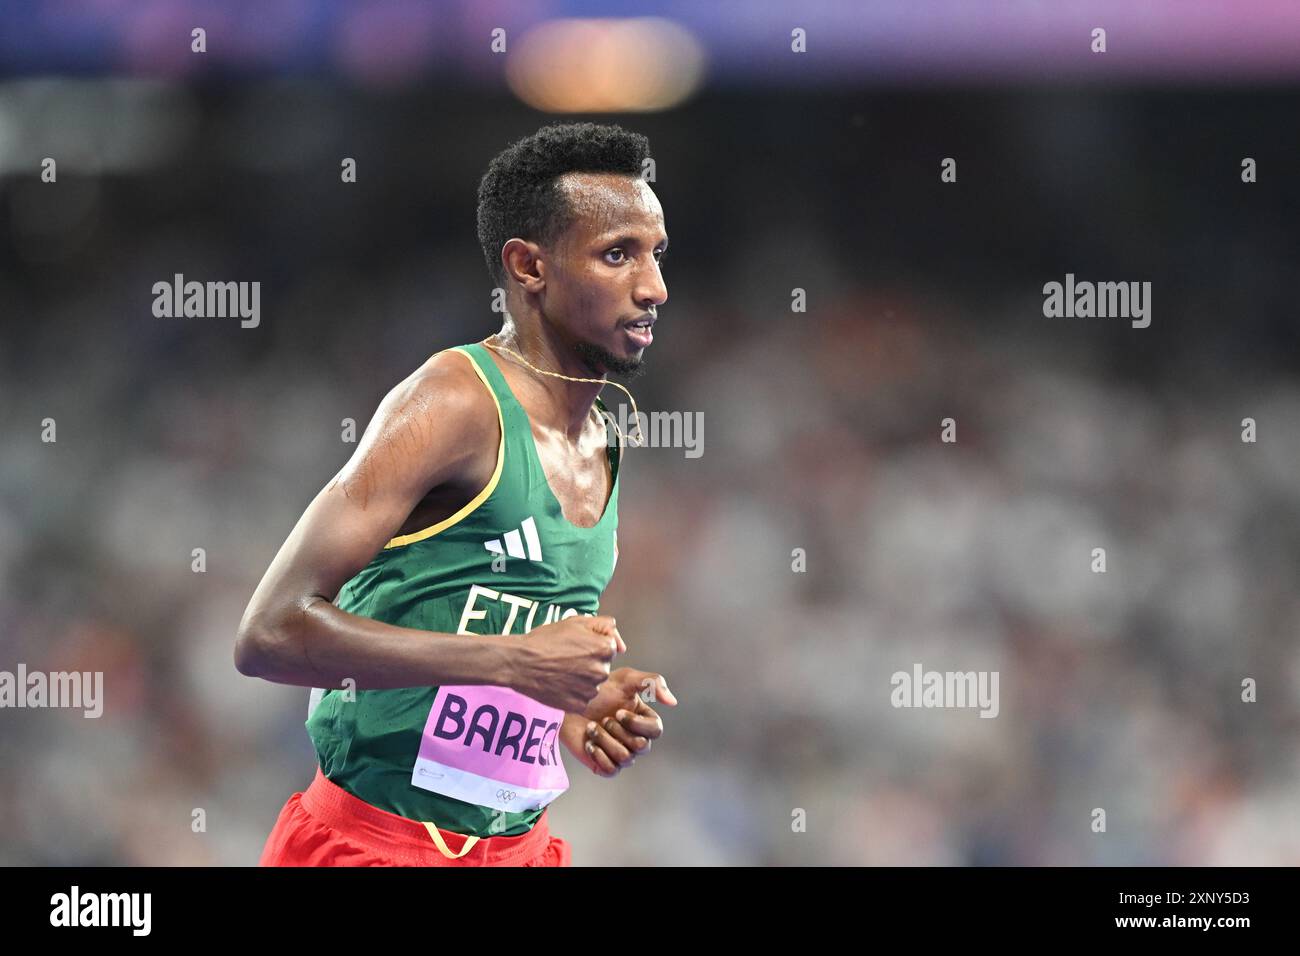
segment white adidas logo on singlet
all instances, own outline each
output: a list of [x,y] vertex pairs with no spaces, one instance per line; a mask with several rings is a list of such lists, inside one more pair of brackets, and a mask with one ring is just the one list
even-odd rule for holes
[[[538,562],[542,561],[542,552],[534,518],[530,516],[522,522],[521,530],[513,530],[504,534],[503,538],[493,539],[484,543],[485,550],[496,554],[506,553],[509,557],[522,558]],[[504,538],[504,553],[502,542]],[[525,553],[525,543],[528,549]]]

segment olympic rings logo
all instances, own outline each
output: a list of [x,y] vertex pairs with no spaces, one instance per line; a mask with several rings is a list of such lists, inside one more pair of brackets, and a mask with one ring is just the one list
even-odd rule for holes
[[508,791],[504,789],[499,789],[496,793],[496,797],[500,800],[507,802],[513,801],[518,794],[514,791]]

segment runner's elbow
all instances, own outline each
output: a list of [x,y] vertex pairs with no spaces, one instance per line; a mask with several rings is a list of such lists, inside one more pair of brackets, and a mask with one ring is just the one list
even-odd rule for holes
[[242,625],[237,634],[234,650],[234,664],[237,671],[246,677],[260,677],[264,673],[267,659],[264,638],[258,630]]
[[278,648],[284,643],[276,618],[263,613],[255,613],[250,609],[242,621],[237,632],[234,653],[234,663],[237,670],[245,676],[265,678],[279,655]]
[[237,632],[234,653],[235,668],[243,675],[279,682],[289,674],[296,674],[301,668],[301,656],[299,651],[305,636],[302,629],[311,625],[309,611],[314,604],[326,600],[322,597],[314,595],[295,603],[292,609],[248,611]]

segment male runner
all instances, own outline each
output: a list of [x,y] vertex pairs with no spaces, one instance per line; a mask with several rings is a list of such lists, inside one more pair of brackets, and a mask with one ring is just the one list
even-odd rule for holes
[[614,776],[663,733],[649,699],[677,703],[661,674],[609,665],[626,647],[612,617],[595,614],[617,560],[617,507],[623,443],[597,396],[608,373],[636,374],[666,291],[659,263],[667,244],[661,205],[641,175],[649,141],[618,126],[555,124],[517,142],[493,160],[479,187],[478,232],[492,277],[507,293],[502,330],[481,342],[438,352],[384,398],[350,461],[310,504],[261,580],[240,624],[234,659],[240,673],[282,683],[327,689],[306,722],[319,762],[314,782],[287,802],[263,850],[261,865],[569,865],[569,845],[549,833],[545,809],[569,785],[557,741],[596,774]]

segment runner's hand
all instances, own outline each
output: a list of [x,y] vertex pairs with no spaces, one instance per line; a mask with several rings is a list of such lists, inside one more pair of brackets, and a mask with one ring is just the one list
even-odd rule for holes
[[561,729],[561,741],[582,763],[600,776],[611,777],[632,764],[638,755],[649,752],[652,741],[662,735],[663,724],[656,711],[645,702],[645,696],[676,707],[677,701],[662,675],[630,668],[621,668],[613,672],[581,714],[567,713]]
[[596,695],[600,686],[610,677],[610,664],[616,653],[626,652],[627,647],[618,631],[613,617],[577,615],[533,630],[517,643],[510,645],[511,674],[508,686],[541,703],[569,712],[581,712]]

